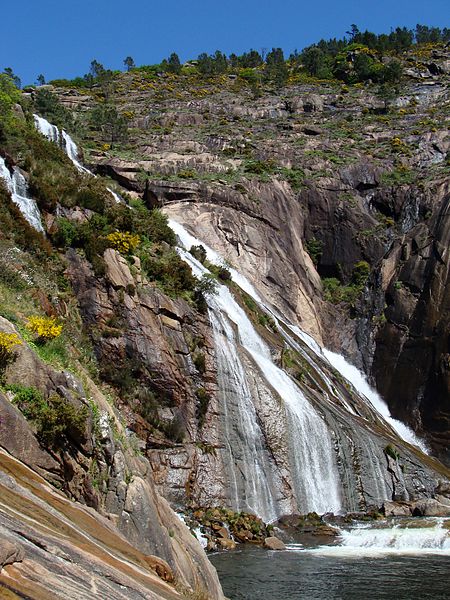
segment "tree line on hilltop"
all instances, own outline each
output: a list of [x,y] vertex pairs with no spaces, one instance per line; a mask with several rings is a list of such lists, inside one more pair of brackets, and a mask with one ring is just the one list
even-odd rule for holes
[[[367,30],[361,31],[354,23],[342,38],[323,39],[305,48],[300,52],[296,50],[286,58],[281,48],[263,49],[259,51],[253,49],[240,55],[233,53],[227,55],[218,49],[214,54],[202,53],[196,58],[183,64],[175,51],[159,64],[137,66],[131,56],[127,56],[123,62],[127,71],[142,71],[150,74],[171,73],[175,75],[193,73],[206,77],[211,77],[224,74],[237,75],[254,85],[270,82],[281,88],[288,80],[289,76],[301,73],[320,79],[337,79],[350,84],[369,80],[376,83],[391,83],[399,80],[402,73],[401,63],[392,58],[418,45],[427,44],[450,43],[450,28],[431,27],[419,24],[413,29],[398,27],[387,34],[376,34]],[[60,79],[51,81],[56,85],[91,88],[99,84],[108,100],[114,78],[119,72],[105,68],[99,61],[92,60],[89,71],[84,76],[69,80]],[[20,79],[9,67],[3,71],[10,77],[16,86],[20,88]],[[45,84],[45,77],[41,73],[36,80],[39,85]]]

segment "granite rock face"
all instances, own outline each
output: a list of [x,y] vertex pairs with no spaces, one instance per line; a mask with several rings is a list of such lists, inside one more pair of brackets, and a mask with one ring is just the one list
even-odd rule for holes
[[445,461],[449,461],[448,450],[450,443],[450,358],[448,342],[448,332],[450,324],[450,201],[447,186],[443,186],[436,198],[438,207],[427,222],[417,224],[392,249],[386,258],[386,263],[393,259],[395,267],[386,282],[385,294],[386,304],[385,314],[387,321],[376,336],[372,371],[379,390],[390,402],[393,414],[418,429],[427,432],[431,443]]
[[[71,373],[57,371],[42,362],[27,344],[23,342],[5,373],[5,383],[34,387],[46,398],[57,393],[80,408],[84,405],[89,411],[84,431],[73,437],[69,436],[57,447],[48,447],[36,438],[36,429],[11,402],[15,392],[0,393],[0,539],[0,565],[4,567],[0,577],[0,587],[26,595],[32,592],[34,598],[47,598],[50,591],[56,599],[74,595],[78,598],[91,598],[93,590],[103,598],[183,598],[186,593],[207,593],[209,597],[219,600],[223,598],[217,576],[198,542],[156,490],[151,466],[147,459],[136,454],[117,414],[85,372],[84,385]],[[13,325],[1,317],[0,327],[3,332],[14,333]],[[91,411],[95,402],[96,414]]]

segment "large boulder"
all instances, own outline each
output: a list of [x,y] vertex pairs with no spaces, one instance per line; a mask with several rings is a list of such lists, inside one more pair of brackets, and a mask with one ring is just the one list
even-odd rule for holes
[[108,279],[115,288],[122,288],[126,289],[133,288],[135,283],[128,264],[125,259],[121,256],[119,252],[111,248],[107,248],[104,253],[104,259],[106,267],[106,271]]
[[393,502],[387,501],[383,503],[382,510],[386,517],[396,517],[411,516],[412,510],[411,503],[405,502]]
[[435,499],[427,498],[414,503],[413,512],[413,516],[439,517],[443,517],[450,516],[450,507],[440,503],[439,501]]
[[264,543],[264,547],[270,550],[286,550],[286,546],[281,540],[276,537],[272,536],[265,538]]

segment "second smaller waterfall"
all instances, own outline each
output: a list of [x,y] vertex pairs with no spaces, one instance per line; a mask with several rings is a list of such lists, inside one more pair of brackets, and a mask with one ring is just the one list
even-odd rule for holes
[[[48,140],[60,145],[79,172],[87,174],[95,177],[95,175],[88,169],[81,164],[79,157],[78,147],[69,134],[63,129],[60,131],[57,126],[50,123],[44,118],[35,114],[33,115],[36,127]],[[108,187],[107,189],[113,197],[116,203],[124,203],[123,199],[118,194]]]
[[4,180],[9,191],[10,191],[12,200],[16,204],[27,221],[38,231],[43,233],[44,229],[42,223],[39,209],[34,199],[29,196],[26,179],[15,166],[11,174],[7,167],[3,158],[0,156],[0,177]]

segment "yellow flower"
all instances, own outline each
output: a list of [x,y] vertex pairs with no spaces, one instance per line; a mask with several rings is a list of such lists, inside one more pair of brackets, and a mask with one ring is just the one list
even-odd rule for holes
[[126,254],[133,251],[139,245],[140,241],[140,237],[136,234],[132,234],[129,232],[122,232],[116,231],[107,235],[106,238],[110,246],[115,249],[121,253]]
[[47,341],[58,337],[61,333],[64,326],[57,324],[56,318],[52,317],[41,317],[36,315],[29,317],[26,327],[28,330],[37,335],[38,338]]
[[11,354],[13,349],[17,345],[21,345],[22,343],[17,334],[13,333],[14,334],[9,334],[0,332],[0,357],[5,357]]

